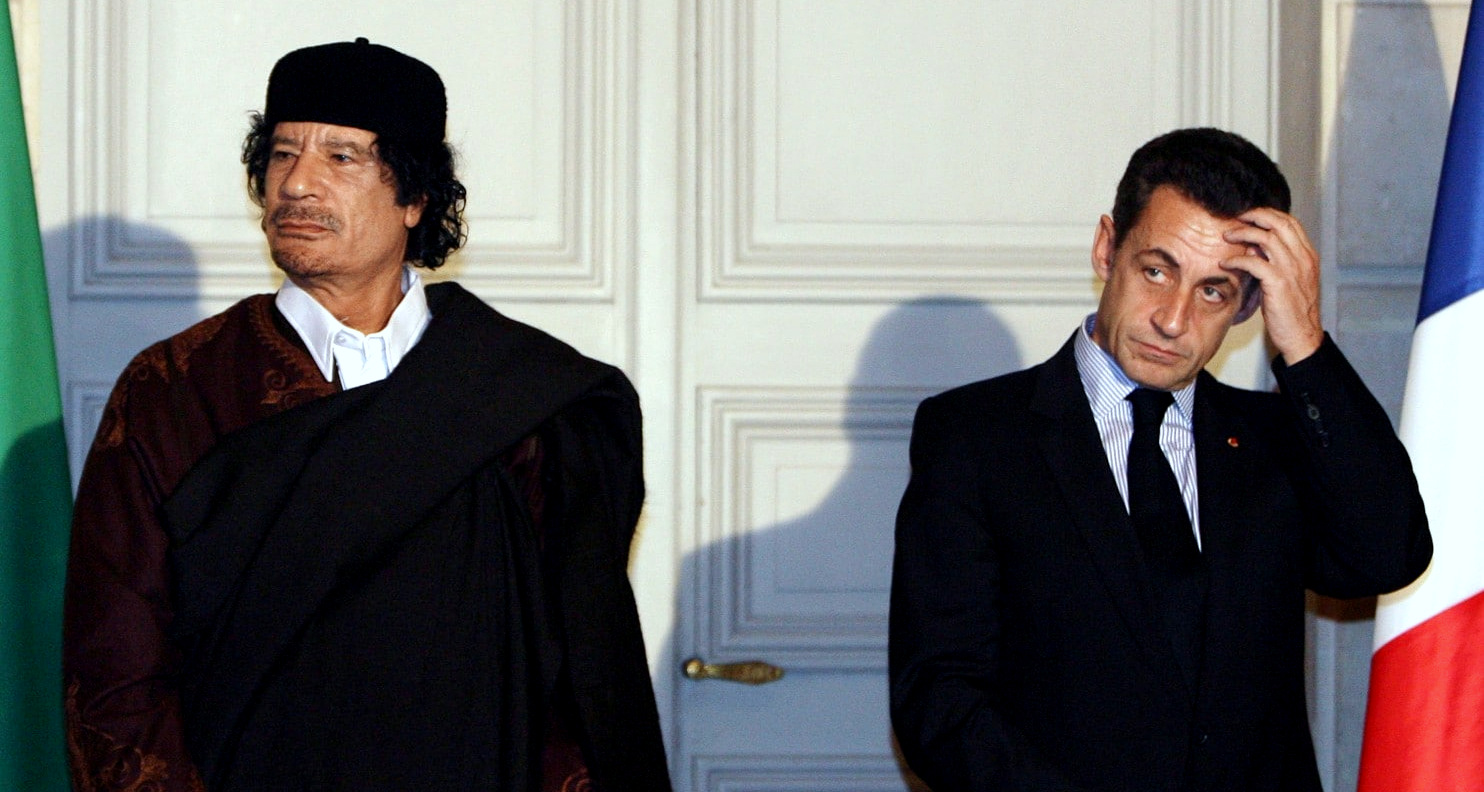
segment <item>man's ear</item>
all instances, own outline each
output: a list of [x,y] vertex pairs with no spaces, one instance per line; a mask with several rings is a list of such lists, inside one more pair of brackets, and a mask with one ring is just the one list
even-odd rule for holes
[[1114,241],[1114,227],[1112,218],[1107,215],[1102,215],[1097,226],[1092,252],[1092,262],[1093,270],[1102,281],[1108,281],[1112,273],[1114,256],[1116,249]]
[[427,195],[421,196],[404,207],[404,226],[409,230],[416,227],[420,221],[424,210],[427,204]]

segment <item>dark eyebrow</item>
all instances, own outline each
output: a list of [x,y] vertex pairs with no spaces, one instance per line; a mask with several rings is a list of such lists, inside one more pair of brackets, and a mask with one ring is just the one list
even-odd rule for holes
[[[324,140],[325,148],[338,151],[347,151],[362,156],[371,156],[373,149],[348,139],[333,137]],[[275,134],[272,139],[272,144],[276,146],[281,145],[288,145],[302,148],[304,144],[300,138]]]
[[1149,256],[1153,256],[1161,259],[1169,266],[1176,269],[1180,269],[1181,265],[1172,255],[1165,250],[1160,248],[1151,248],[1139,251],[1136,255],[1137,258],[1144,258]]
[[356,142],[347,139],[330,137],[325,140],[325,147],[336,150],[347,150],[358,155],[367,156],[371,155],[371,149]]
[[[1159,248],[1149,248],[1138,252],[1135,257],[1140,258],[1152,256],[1160,259],[1167,265],[1176,270],[1182,269],[1180,263],[1166,250]],[[1239,285],[1238,278],[1234,273],[1224,272],[1202,279],[1199,283],[1203,285],[1226,285],[1230,284]]]

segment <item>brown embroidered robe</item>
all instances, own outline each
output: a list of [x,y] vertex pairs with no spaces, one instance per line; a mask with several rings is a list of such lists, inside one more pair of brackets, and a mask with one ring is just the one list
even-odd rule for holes
[[266,295],[252,298],[140,354],[124,372],[108,405],[80,487],[69,568],[65,646],[69,748],[78,789],[199,789],[201,767],[214,788],[516,788],[540,778],[553,790],[588,764],[597,790],[669,788],[625,562],[642,495],[636,398],[620,372],[582,357],[545,334],[504,318],[453,284],[429,287],[434,320],[418,345],[388,381],[339,394],[320,374]]

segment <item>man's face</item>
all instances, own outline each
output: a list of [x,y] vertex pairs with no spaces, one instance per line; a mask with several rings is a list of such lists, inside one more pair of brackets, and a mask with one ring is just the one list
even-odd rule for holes
[[1115,251],[1111,217],[1101,217],[1093,250],[1093,269],[1105,283],[1098,309],[1093,339],[1118,362],[1129,378],[1146,387],[1175,391],[1191,383],[1220,347],[1241,303],[1241,275],[1220,268],[1221,261],[1247,253],[1245,246],[1229,243],[1222,236],[1226,230],[1243,225],[1239,220],[1217,218],[1170,186],[1155,189],[1142,215]]
[[264,184],[264,209],[263,226],[273,259],[286,274],[297,280],[333,276],[364,277],[401,267],[409,230],[417,224],[423,204],[397,205],[395,180],[378,155],[374,133],[360,129],[313,122],[280,122],[276,127]]

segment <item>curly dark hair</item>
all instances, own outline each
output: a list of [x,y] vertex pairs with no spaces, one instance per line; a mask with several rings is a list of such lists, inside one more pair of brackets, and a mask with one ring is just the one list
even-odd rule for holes
[[[410,144],[391,138],[377,138],[376,151],[395,179],[398,205],[406,206],[423,199],[425,204],[419,223],[410,230],[404,259],[429,269],[436,269],[466,241],[467,231],[462,215],[466,199],[466,190],[455,174],[455,154],[443,141],[433,145]],[[259,113],[254,113],[242,150],[242,161],[247,169],[247,185],[250,198],[260,208],[264,206],[265,179],[273,144],[274,125]]]

